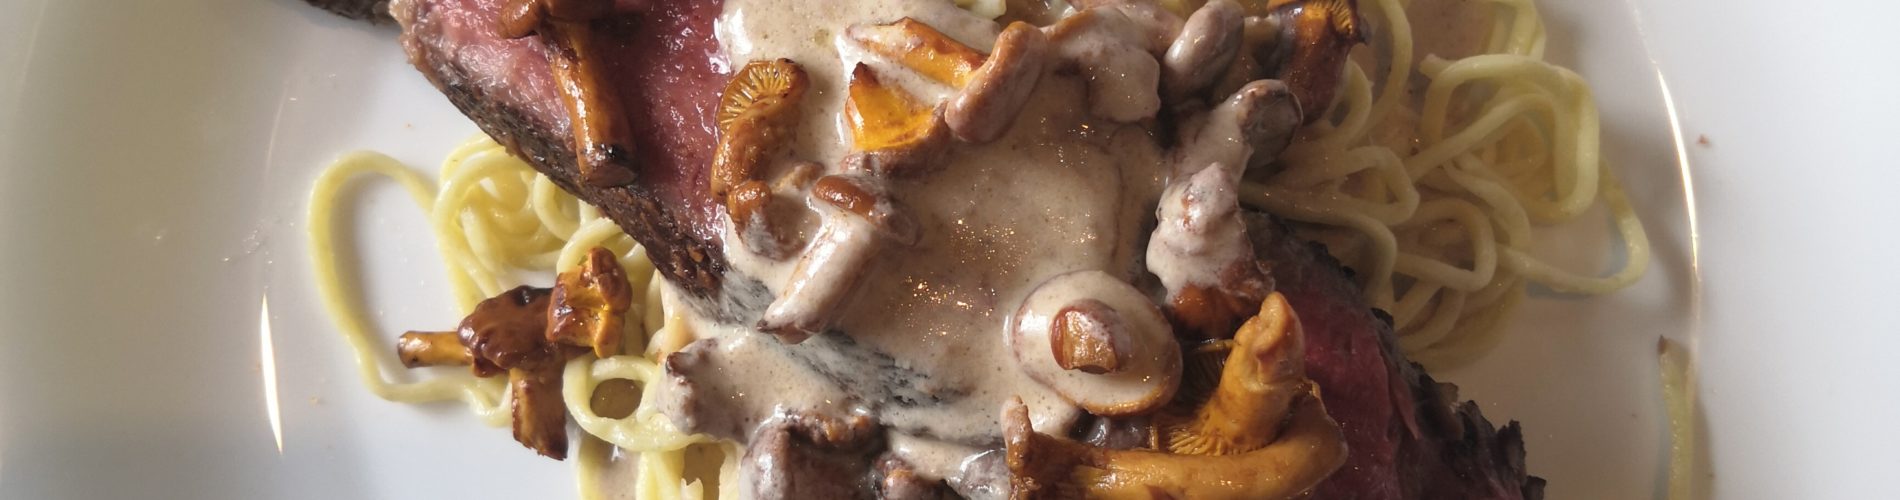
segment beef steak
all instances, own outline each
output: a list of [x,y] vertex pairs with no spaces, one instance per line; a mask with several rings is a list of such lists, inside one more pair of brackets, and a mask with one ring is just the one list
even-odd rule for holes
[[[402,42],[414,65],[484,131],[570,192],[596,206],[648,248],[661,273],[690,294],[714,304],[731,284],[720,250],[719,206],[706,196],[707,166],[715,137],[711,114],[729,70],[713,34],[712,25],[722,6],[718,0],[626,2],[647,10],[606,26],[612,72],[637,128],[638,181],[629,187],[600,188],[579,182],[569,135],[569,121],[555,93],[542,45],[529,40],[507,40],[495,35],[495,16],[502,0],[393,0],[388,10],[403,27]],[[1258,253],[1306,326],[1308,374],[1323,387],[1326,405],[1343,427],[1351,452],[1348,463],[1315,490],[1313,498],[1411,499],[1425,498],[1541,499],[1543,480],[1527,474],[1522,432],[1515,422],[1498,429],[1470,402],[1456,403],[1455,388],[1437,382],[1398,352],[1389,318],[1368,306],[1344,269],[1321,249],[1292,235],[1286,226],[1265,215],[1251,214],[1248,223]],[[376,18],[381,0],[308,0],[316,5],[352,18]]]
[[1298,313],[1306,335],[1306,365],[1309,377],[1320,385],[1327,409],[1340,424],[1351,451],[1345,464],[1315,490],[1314,498],[1404,499],[1540,499],[1544,480],[1527,475],[1521,429],[1515,421],[1499,429],[1486,420],[1473,402],[1455,403],[1455,388],[1432,379],[1421,367],[1405,359],[1398,349],[1389,316],[1370,307],[1346,271],[1322,247],[1294,236],[1285,225],[1265,215],[1250,214],[1248,230],[1260,259],[1268,264],[1278,289]]
[[504,39],[497,35],[497,13],[503,0],[395,0],[390,11],[403,27],[402,42],[414,65],[485,132],[567,190],[599,208],[645,246],[662,275],[696,295],[710,297],[719,294],[725,267],[719,248],[718,205],[707,194],[707,168],[714,141],[713,110],[729,72],[711,29],[721,5],[715,1],[654,2],[644,13],[617,17],[618,21],[605,26],[605,59],[634,125],[638,182],[626,187],[597,187],[580,182],[570,140],[569,119],[556,93],[543,45],[531,39]]

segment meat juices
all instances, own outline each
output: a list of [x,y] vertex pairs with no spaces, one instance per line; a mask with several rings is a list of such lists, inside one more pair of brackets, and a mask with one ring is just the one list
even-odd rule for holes
[[[867,417],[878,435],[853,441],[825,459],[851,463],[825,487],[914,489],[947,478],[965,495],[992,491],[997,469],[989,464],[1002,435],[997,411],[1012,397],[1025,399],[1036,431],[1067,436],[1087,413],[1021,371],[1004,341],[1012,314],[1035,287],[1057,274],[1098,271],[1160,294],[1142,262],[1157,204],[1170,180],[1216,164],[1239,171],[1256,162],[1247,146],[1284,144],[1287,129],[1263,138],[1241,133],[1251,117],[1285,117],[1286,104],[1195,112],[1161,119],[1180,123],[1181,139],[1160,136],[1148,125],[1168,111],[1149,104],[1168,82],[1198,82],[1206,75],[1162,66],[1167,60],[1206,61],[1230,50],[1182,48],[1155,34],[1180,29],[1180,20],[1157,27],[1121,11],[1091,13],[1101,19],[1049,31],[1051,60],[1008,130],[992,143],[954,145],[928,172],[888,181],[889,197],[916,221],[917,241],[878,249],[824,332],[793,346],[753,328],[769,304],[785,292],[798,260],[751,253],[740,241],[719,202],[705,195],[715,127],[710,118],[728,69],[755,60],[786,58],[799,63],[812,79],[785,161],[766,170],[775,177],[791,164],[815,163],[831,174],[844,171],[851,142],[842,114],[848,70],[861,62],[886,83],[929,103],[948,99],[959,91],[867,52],[843,35],[853,26],[914,18],[981,52],[989,53],[1003,27],[942,2],[749,0],[662,2],[605,30],[612,43],[607,55],[637,129],[639,181],[632,186],[604,188],[578,182],[568,126],[539,45],[494,36],[495,0],[397,0],[392,9],[404,28],[405,47],[419,68],[486,131],[571,192],[596,205],[648,247],[668,281],[669,295],[700,339],[669,359],[665,400],[682,427],[752,444],[748,455],[766,459],[811,437],[810,424],[786,416]],[[1353,452],[1346,465],[1316,491],[1365,498],[1407,498],[1457,493],[1484,498],[1527,497],[1540,482],[1524,474],[1521,440],[1514,425],[1499,433],[1471,407],[1453,409],[1430,380],[1396,353],[1389,326],[1369,309],[1336,264],[1269,221],[1250,215],[1247,236],[1310,329],[1306,360]],[[1186,23],[1201,29],[1230,25],[1229,12],[1214,12]],[[754,490],[776,484],[763,467],[744,480]],[[862,480],[875,469],[899,471],[890,482]],[[792,231],[809,240],[814,227]]]

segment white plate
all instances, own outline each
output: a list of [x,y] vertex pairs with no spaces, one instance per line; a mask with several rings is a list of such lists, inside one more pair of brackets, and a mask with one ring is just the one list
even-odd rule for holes
[[[431,172],[443,152],[476,131],[404,63],[389,31],[333,19],[294,0],[18,0],[0,3],[0,247],[0,498],[477,498],[572,497],[570,469],[524,451],[503,430],[484,428],[454,405],[411,406],[382,402],[363,390],[311,287],[302,223],[305,194],[318,169],[341,151],[373,148]],[[1630,187],[1658,252],[1650,275],[1632,290],[1596,300],[1538,295],[1514,321],[1512,338],[1480,366],[1438,374],[1462,387],[1494,420],[1519,419],[1527,426],[1532,472],[1550,479],[1550,498],[1654,498],[1660,494],[1666,453],[1653,346],[1658,335],[1688,340],[1699,353],[1713,498],[1900,498],[1900,485],[1885,475],[1900,465],[1900,370],[1885,362],[1900,344],[1884,314],[1894,309],[1900,203],[1886,193],[1900,178],[1886,164],[1900,112],[1900,67],[1892,63],[1894,5],[1713,0],[1545,1],[1554,58],[1580,70],[1597,88],[1609,158]],[[454,313],[421,216],[392,185],[360,188],[355,223],[379,327],[387,331],[452,324]],[[1581,256],[1605,240],[1600,227],[1585,227],[1549,250]],[[1665,76],[1680,115],[1680,136],[1673,133],[1660,85]],[[274,427],[266,390],[274,375],[278,421]]]

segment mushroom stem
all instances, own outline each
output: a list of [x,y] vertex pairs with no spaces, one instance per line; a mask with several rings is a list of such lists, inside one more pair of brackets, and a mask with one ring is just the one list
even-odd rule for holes
[[1298,406],[1275,442],[1248,452],[1231,455],[1180,455],[1148,450],[1106,450],[1031,430],[1025,406],[1015,400],[1005,411],[1004,419],[1007,461],[1011,469],[1011,499],[1060,498],[1183,498],[1206,499],[1293,499],[1305,494],[1344,463],[1348,451],[1337,423],[1327,413],[1316,391],[1302,395]]
[[577,155],[578,168],[583,181],[596,186],[616,186],[628,184],[634,179],[632,129],[619,95],[607,86],[604,64],[587,23],[551,21],[544,24],[541,34],[550,51],[550,63],[557,89],[568,112]]
[[854,216],[835,213],[824,217],[820,230],[798,263],[787,289],[768,309],[758,326],[760,330],[776,335],[787,343],[798,343],[829,326],[837,308],[861,279],[862,271],[858,266],[871,260],[880,244],[870,222]]
[[866,268],[874,262],[878,250],[890,242],[914,244],[918,233],[907,215],[897,209],[875,180],[862,175],[833,175],[818,179],[813,185],[810,205],[822,214],[820,230],[804,251],[786,288],[770,306],[757,326],[759,330],[774,334],[787,343],[798,343],[829,326],[841,305],[868,272]]
[[1205,88],[1230,67],[1240,50],[1243,39],[1244,9],[1232,0],[1215,0],[1205,4],[1188,17],[1181,31],[1175,38],[1162,58],[1163,78],[1162,87],[1171,97],[1178,98]]
[[558,460],[564,460],[567,449],[566,423],[568,414],[561,393],[562,363],[556,360],[525,367],[512,368],[508,370],[510,388],[512,392],[511,410],[513,434],[518,442],[544,456]]
[[1179,328],[1203,338],[1222,338],[1228,336],[1239,321],[1248,316],[1272,288],[1271,280],[1255,259],[1252,243],[1246,235],[1234,187],[1234,174],[1218,163],[1182,179],[1177,179],[1165,190],[1157,212],[1158,223],[1146,250],[1147,266],[1160,280],[1167,292],[1166,311]]
[[976,50],[913,18],[905,17],[895,22],[882,25],[854,25],[848,28],[846,35],[873,53],[892,59],[934,81],[956,87],[963,87],[969,82],[977,68],[984,63],[984,55]]
[[615,2],[611,0],[505,0],[500,12],[499,28],[501,37],[513,39],[531,35],[544,23],[550,20],[578,22],[590,21],[611,13],[615,8]]
[[402,334],[398,339],[397,348],[399,358],[406,368],[415,368],[429,366],[465,366],[471,363],[472,357],[468,349],[461,344],[458,332],[432,332],[410,331]]
[[1303,333],[1298,320],[1283,295],[1275,292],[1261,303],[1259,314],[1242,326],[1235,335],[1234,346],[1228,354],[1215,393],[1187,420],[1169,424],[1165,414],[1160,420],[1164,422],[1160,437],[1166,440],[1165,448],[1176,453],[1222,455],[1260,448],[1275,440],[1277,434],[1261,430],[1272,430],[1284,419],[1295,400],[1308,391],[1303,362],[1304,350]]
[[1159,83],[1161,68],[1154,55],[1161,49],[1151,50],[1151,30],[1118,8],[1101,7],[1087,9],[1067,17],[1048,29],[1048,36],[1058,57],[1083,74],[1088,83],[1088,101],[1092,115],[1119,123],[1127,123],[1155,117],[1160,108]]
[[1268,15],[1279,18],[1281,29],[1277,43],[1262,46],[1272,51],[1261,58],[1268,68],[1276,68],[1272,77],[1286,82],[1306,113],[1303,122],[1314,122],[1330,106],[1343,74],[1344,65],[1354,45],[1365,42],[1364,21],[1358,16],[1356,0],[1296,0],[1276,6]]
[[634,179],[632,129],[619,95],[610,87],[591,25],[594,20],[611,14],[615,8],[613,0],[509,0],[501,9],[498,34],[510,39],[538,35],[546,47],[556,89],[568,113],[580,177],[586,183],[597,186],[616,186],[628,184]]
[[1276,156],[1289,145],[1300,124],[1301,107],[1285,83],[1272,80],[1258,80],[1246,84],[1219,105],[1202,116],[1197,123],[1190,123],[1182,128],[1181,146],[1175,152],[1174,175],[1187,176],[1211,165],[1219,164],[1230,170],[1235,184],[1253,159],[1267,160]]
[[1039,81],[1048,57],[1048,38],[1042,31],[1022,22],[1015,22],[1006,27],[997,39],[993,52],[971,76],[949,103],[944,117],[947,124],[958,139],[973,143],[987,143],[1000,138],[1015,121]]

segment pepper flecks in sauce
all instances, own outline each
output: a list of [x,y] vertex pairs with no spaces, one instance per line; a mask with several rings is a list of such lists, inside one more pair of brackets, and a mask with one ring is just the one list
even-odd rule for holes
[[[1052,62],[1041,68],[1028,98],[1000,139],[980,144],[955,142],[924,172],[883,179],[892,207],[916,223],[917,240],[877,246],[852,264],[856,282],[824,332],[794,345],[760,332],[749,321],[725,322],[688,315],[698,341],[674,356],[675,380],[665,394],[667,412],[690,430],[745,441],[758,426],[781,414],[870,415],[888,429],[890,450],[926,476],[939,479],[956,473],[972,455],[997,447],[1003,434],[998,411],[1015,397],[1026,401],[1036,430],[1062,436],[1085,411],[1024,372],[1007,342],[1014,314],[1039,284],[1073,271],[1099,271],[1124,283],[1149,283],[1142,261],[1160,195],[1180,162],[1221,161],[1237,169],[1247,164],[1247,147],[1213,141],[1169,152],[1152,127],[1160,75],[1155,34],[1179,29],[1180,19],[1157,20],[1113,12],[1114,23],[1072,25],[1045,39]],[[1003,27],[940,0],[851,0],[818,3],[795,0],[727,0],[715,30],[731,63],[784,58],[796,62],[811,78],[790,145],[764,176],[781,176],[786,165],[814,161],[828,174],[849,174],[852,131],[844,115],[850,69],[863,63],[883,83],[925,103],[945,103],[961,91],[864,47],[847,35],[853,25],[879,25],[909,17],[978,52],[989,53]],[[761,281],[776,298],[806,286],[800,258],[760,255],[741,245],[725,245],[726,257],[736,272]],[[1236,123],[1230,119],[1185,119],[1214,137],[1242,139],[1215,129]],[[783,231],[810,242],[823,229],[809,218]],[[738,241],[733,224],[726,224],[726,241]]]

